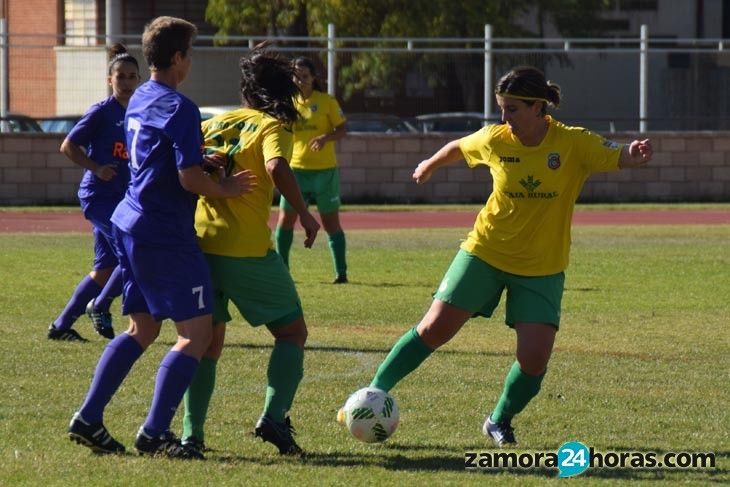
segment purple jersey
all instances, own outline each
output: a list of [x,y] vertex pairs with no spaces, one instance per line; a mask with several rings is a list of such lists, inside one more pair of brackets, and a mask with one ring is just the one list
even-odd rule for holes
[[199,110],[193,102],[175,90],[157,81],[150,80],[141,85],[132,96],[128,105],[125,121],[126,136],[130,157],[131,180],[124,198],[117,207],[112,216],[112,222],[125,232],[145,243],[168,246],[197,246],[194,228],[194,213],[198,196],[185,190],[179,180],[178,171],[202,164],[202,141]]
[[126,148],[124,128],[125,109],[112,95],[110,97],[91,106],[80,120],[67,135],[68,139],[75,144],[86,148],[87,156],[98,164],[103,165],[115,165],[117,174],[109,181],[104,181],[95,176],[89,169],[85,170],[78,192],[78,196],[84,207],[92,200],[96,203],[109,204],[109,214],[124,195],[130,178],[128,164],[128,154]]

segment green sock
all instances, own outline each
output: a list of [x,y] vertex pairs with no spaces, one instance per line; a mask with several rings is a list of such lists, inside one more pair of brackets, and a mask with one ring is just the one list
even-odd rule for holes
[[186,439],[192,436],[200,440],[204,440],[204,426],[211,397],[214,391],[216,375],[217,361],[206,357],[202,357],[191,382],[184,396],[184,406],[185,412],[183,422],[183,430],[182,439]]
[[395,344],[385,359],[379,367],[370,385],[388,392],[403,378],[418,367],[433,351],[423,341],[414,327],[406,332]]
[[346,244],[345,233],[341,230],[328,236],[328,242],[333,259],[334,269],[337,276],[343,276],[347,274],[346,253]]
[[545,372],[538,376],[529,375],[524,373],[520,368],[519,363],[515,361],[506,377],[503,392],[495,408],[491,414],[491,418],[493,422],[498,423],[504,420],[511,418],[520,412],[526,407],[530,400],[538,394]]
[[268,414],[277,422],[283,422],[291,406],[299,384],[303,376],[303,366],[304,350],[294,343],[283,341],[276,341],[270,357],[267,374],[268,383],[264,408],[264,413]]
[[277,253],[281,256],[288,269],[289,266],[289,254],[293,241],[294,229],[285,229],[277,226],[274,233]]

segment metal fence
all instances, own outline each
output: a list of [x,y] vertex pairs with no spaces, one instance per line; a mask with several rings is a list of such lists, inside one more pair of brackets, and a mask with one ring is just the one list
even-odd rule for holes
[[[645,27],[640,38],[549,39],[545,38],[493,38],[488,25],[482,38],[357,38],[337,37],[331,25],[328,37],[235,37],[221,38],[201,36],[196,40],[193,72],[183,91],[200,105],[226,105],[237,102],[237,58],[263,40],[273,41],[270,47],[291,56],[306,55],[318,62],[330,93],[336,96],[347,113],[364,112],[388,113],[406,118],[426,113],[465,112],[480,114],[490,120],[498,119],[492,94],[495,81],[514,65],[529,64],[542,68],[550,79],[562,86],[563,104],[553,115],[566,122],[602,131],[644,130],[730,130],[730,57],[724,39],[676,39],[652,38]],[[0,117],[17,110],[37,117],[80,112],[107,90],[103,44],[112,39],[89,37],[85,46],[71,46],[60,36],[12,36],[0,32]],[[140,35],[118,37],[139,54]]]

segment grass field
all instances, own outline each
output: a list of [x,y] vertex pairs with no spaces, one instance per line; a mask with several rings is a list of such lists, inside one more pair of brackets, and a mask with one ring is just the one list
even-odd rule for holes
[[[310,454],[305,462],[279,457],[272,447],[249,435],[262,407],[271,338],[264,329],[252,329],[238,319],[229,327],[228,346],[220,363],[218,388],[210,414],[206,442],[212,449],[206,462],[187,463],[137,457],[98,457],[67,440],[64,428],[81,402],[104,340],[94,334],[86,316],[75,327],[92,342],[85,344],[49,342],[45,331],[91,263],[90,235],[0,235],[0,319],[3,362],[0,401],[0,485],[450,485],[540,485],[558,475],[555,469],[464,471],[465,451],[493,451],[480,432],[482,421],[499,396],[504,377],[513,360],[514,335],[504,324],[501,305],[492,319],[471,320],[460,334],[393,390],[401,408],[401,423],[395,435],[382,445],[361,445],[334,421],[336,411],[350,392],[367,384],[392,343],[421,317],[465,230],[349,231],[350,285],[333,287],[327,243],[320,240],[311,252],[295,247],[291,260],[310,331],[303,382],[291,413],[300,445]],[[523,452],[554,451],[566,441],[578,440],[598,451],[715,452],[716,468],[677,470],[589,469],[580,480],[591,485],[651,484],[660,479],[673,484],[705,485],[730,482],[730,277],[730,226],[575,227],[571,267],[567,273],[562,326],[542,392],[513,423]],[[111,432],[129,448],[148,408],[157,364],[174,339],[173,327],[165,325],[159,341],[140,360],[106,411],[105,421]],[[118,331],[124,320],[116,313]],[[180,417],[173,424],[179,433]]]

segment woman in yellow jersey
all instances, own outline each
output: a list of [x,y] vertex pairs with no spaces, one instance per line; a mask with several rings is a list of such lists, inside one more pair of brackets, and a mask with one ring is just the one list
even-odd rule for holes
[[303,356],[307,330],[295,285],[283,261],[273,249],[268,223],[274,186],[288,199],[306,232],[305,246],[311,248],[320,226],[309,212],[288,163],[292,150],[292,132],[290,127],[298,115],[293,99],[300,92],[292,80],[293,70],[289,62],[269,53],[257,49],[240,60],[242,108],[219,115],[202,124],[206,152],[223,155],[226,173],[235,173],[245,168],[256,175],[258,184],[253,192],[226,200],[203,197],[198,202],[195,223],[198,240],[210,267],[214,293],[213,339],[201,362],[185,397],[185,413],[182,439],[186,446],[202,451],[204,447],[204,424],[215,381],[216,365],[222,352],[227,322],[231,320],[227,303],[232,302],[251,326],[265,325],[274,337],[275,343],[268,364],[268,384],[263,412],[255,427],[254,435],[275,445],[281,454],[301,455],[302,451],[295,441],[288,413],[303,375]]
[[[339,218],[340,197],[338,173],[334,142],[346,136],[345,120],[337,100],[322,91],[313,62],[307,58],[301,57],[294,60],[295,74],[294,80],[301,90],[301,95],[296,98],[296,106],[301,118],[294,124],[294,144],[291,165],[306,202],[316,202],[322,223],[327,234],[335,271],[334,284],[347,283],[346,240]],[[288,266],[294,226],[297,220],[297,214],[288,199],[282,194],[278,222],[275,234],[277,251]]]
[[416,167],[412,178],[419,184],[425,184],[436,169],[465,159],[470,168],[482,164],[489,167],[493,180],[493,191],[435,293],[432,305],[419,324],[400,338],[378,369],[370,386],[388,391],[400,380],[415,369],[437,348],[449,341],[472,316],[490,317],[506,288],[506,324],[515,329],[517,340],[516,359],[506,378],[502,395],[483,424],[483,433],[500,447],[516,444],[511,421],[538,392],[547,368],[559,322],[565,269],[568,263],[571,219],[575,203],[584,182],[592,172],[615,170],[643,165],[651,159],[652,149],[649,139],[635,140],[627,145],[617,144],[581,128],[565,126],[545,113],[548,106],[557,107],[561,100],[559,87],[547,81],[541,71],[532,67],[518,67],[505,74],[498,82],[496,96],[504,124],[487,126],[469,136],[450,142]]

